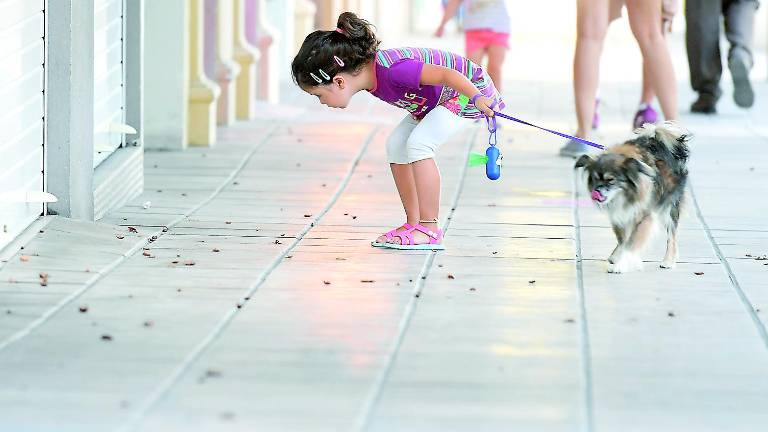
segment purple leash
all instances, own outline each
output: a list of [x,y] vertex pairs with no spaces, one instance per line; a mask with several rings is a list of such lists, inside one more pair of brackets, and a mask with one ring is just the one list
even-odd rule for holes
[[[523,124],[534,127],[539,129],[562,137],[571,139],[581,143],[587,145],[601,149],[606,149],[603,145],[598,144],[584,139],[566,134],[553,130],[541,127],[533,124],[499,112],[495,112],[494,117],[487,118],[489,125],[489,130],[493,129],[492,132],[495,132],[496,127],[495,122],[495,117],[498,116],[504,118]],[[490,125],[493,123],[493,126]]]

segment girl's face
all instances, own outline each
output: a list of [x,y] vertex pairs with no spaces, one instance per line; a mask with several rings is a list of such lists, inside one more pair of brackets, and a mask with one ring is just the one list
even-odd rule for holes
[[305,89],[306,92],[317,97],[321,104],[335,108],[346,108],[354,92],[351,91],[351,87],[345,78],[337,74],[329,84],[315,86]]

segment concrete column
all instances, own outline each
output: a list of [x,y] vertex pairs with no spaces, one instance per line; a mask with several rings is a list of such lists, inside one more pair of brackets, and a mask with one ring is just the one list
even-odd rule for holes
[[[215,79],[219,85],[221,92],[218,102],[217,120],[219,125],[231,125],[235,122],[236,94],[236,81],[241,68],[234,58],[234,52],[232,32],[232,27],[234,19],[234,0],[208,0],[205,5],[207,10],[209,2],[216,6],[211,12],[216,14],[216,25],[215,32],[206,32],[206,39],[212,34],[216,41],[216,72]],[[206,10],[206,15],[210,12]]]
[[245,0],[246,28],[246,38],[250,43],[258,48],[260,55],[257,65],[257,86],[256,90],[258,99],[272,103],[277,103],[279,98],[278,43],[280,39],[278,33],[269,23],[266,10],[265,0]]
[[145,37],[148,42],[144,49],[144,131],[143,135],[146,148],[151,149],[178,150],[186,148],[188,140],[187,133],[187,123],[189,88],[189,9],[187,0],[145,1]]
[[206,76],[203,65],[204,9],[204,0],[188,0],[189,12],[189,44],[188,48],[190,80],[187,126],[189,145],[201,145],[210,146],[215,144],[216,138],[216,105],[220,92],[220,87]]
[[331,30],[336,28],[338,17],[344,8],[343,0],[316,0],[318,8],[317,19],[317,28],[324,30]]
[[49,1],[46,12],[48,22],[47,39],[47,62],[46,66],[47,82],[47,113],[46,124],[48,191],[58,198],[58,202],[47,204],[50,213],[81,220],[93,220],[94,214],[93,182],[94,132],[94,17],[93,2],[74,0]]
[[294,23],[295,21],[294,37],[293,56],[297,53],[300,48],[302,43],[306,36],[314,30],[314,22],[317,9],[314,3],[308,0],[296,0],[294,14],[295,14]]
[[240,120],[248,120],[254,118],[255,114],[256,84],[256,65],[260,55],[259,51],[247,41],[245,29],[246,25],[245,0],[235,0],[233,21],[233,52],[235,60],[240,67],[240,72],[237,79],[236,86],[236,117]]

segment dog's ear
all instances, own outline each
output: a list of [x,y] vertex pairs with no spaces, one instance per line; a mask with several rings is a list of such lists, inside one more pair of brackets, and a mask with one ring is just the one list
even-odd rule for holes
[[594,161],[590,156],[585,154],[578,158],[574,166],[574,169],[581,168],[587,168],[587,169],[591,166]]
[[631,157],[626,159],[623,163],[624,167],[634,176],[638,174],[643,174],[650,177],[654,177],[655,173],[653,169],[648,165],[641,161],[637,159]]

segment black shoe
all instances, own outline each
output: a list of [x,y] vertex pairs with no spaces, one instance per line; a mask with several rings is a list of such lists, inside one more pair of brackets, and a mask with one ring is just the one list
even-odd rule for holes
[[717,99],[715,96],[708,94],[700,94],[698,98],[691,106],[691,113],[716,114],[716,107]]
[[749,59],[749,55],[746,51],[734,49],[728,59],[728,64],[734,83],[734,90],[733,97],[737,106],[744,108],[748,108],[752,106],[754,102],[754,92],[749,77],[750,66],[748,65]]

